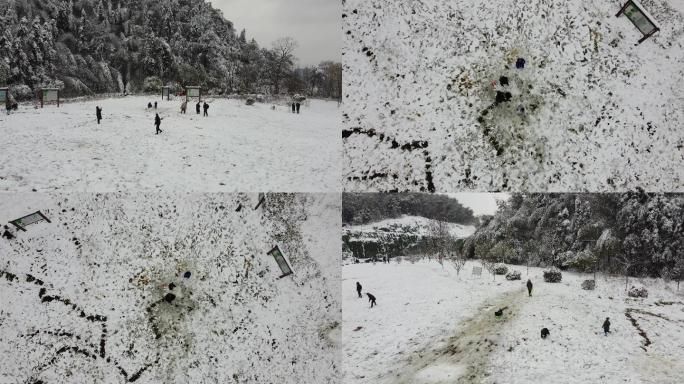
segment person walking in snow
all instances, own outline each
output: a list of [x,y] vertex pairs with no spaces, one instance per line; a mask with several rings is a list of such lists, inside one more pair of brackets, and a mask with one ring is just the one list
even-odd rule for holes
[[208,104],[205,102],[204,101],[203,107],[204,113],[204,117],[208,117],[208,114],[209,104]]
[[607,336],[608,333],[610,333],[610,324],[609,317],[607,317],[604,322],[602,328],[603,326],[604,334],[605,335]]
[[528,292],[529,297],[531,297],[531,293],[533,288],[533,284],[529,278],[526,284]]
[[358,282],[356,282],[356,287],[357,293],[359,298],[362,298],[362,285]]
[[186,114],[187,108],[187,101],[184,101],[181,105],[181,114]]
[[371,307],[369,308],[372,308],[377,305],[376,301],[376,297],[370,293],[366,293],[366,294],[368,298],[370,303],[371,303]]
[[300,109],[301,105],[298,101],[296,104],[296,113],[298,114],[300,113]]
[[196,114],[200,114],[201,109],[201,105],[199,101],[196,105]]
[[101,108],[98,106],[96,106],[96,115],[97,123],[100,124],[100,122],[102,119],[102,108]]
[[296,111],[296,105],[294,101],[292,104],[292,113],[294,114]]
[[156,134],[163,132],[160,128],[161,120],[162,120],[158,114],[156,114],[155,118]]

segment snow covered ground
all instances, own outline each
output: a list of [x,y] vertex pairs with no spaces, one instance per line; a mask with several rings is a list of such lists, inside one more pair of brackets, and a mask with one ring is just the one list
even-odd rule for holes
[[[642,2],[659,23],[662,30],[638,46],[634,45],[642,35],[626,17],[614,17],[625,1],[559,0],[522,1],[370,0],[348,0],[343,2],[345,90],[343,124],[344,189],[348,191],[379,191],[400,190],[450,192],[462,190],[565,191],[623,191],[640,187],[649,191],[684,191],[684,108],[684,2],[680,0],[646,0]],[[495,104],[496,91],[511,92],[511,101]],[[518,57],[526,59],[525,69],[515,69]],[[501,77],[506,77],[509,85],[503,85]]]
[[[131,96],[122,98],[77,102],[37,109],[23,104],[17,113],[10,115],[0,114],[0,136],[3,140],[0,155],[0,191],[82,191],[95,192],[140,191],[243,192],[275,191],[286,192],[336,192],[340,190],[341,139],[339,135],[340,121],[337,102],[313,100],[304,105],[300,115],[291,114],[288,107],[279,104],[274,111],[271,104],[246,105],[240,100],[208,99],[210,106],[208,119],[194,113],[194,104],[188,106],[188,114],[180,115],[180,100],[163,101],[151,96]],[[163,118],[161,127],[163,134],[155,135],[154,121],[155,111]],[[102,106],[104,119],[101,125],[96,125],[95,110],[96,105]],[[147,110],[147,102],[159,101],[159,110]]]
[[[563,282],[557,284],[543,283],[541,268],[530,268],[529,277],[534,282],[533,297],[528,297],[524,285],[527,278],[525,267],[508,267],[522,272],[522,281],[508,281],[501,275],[494,280],[485,270],[481,277],[472,275],[472,268],[480,262],[469,262],[459,276],[448,265],[443,269],[437,262],[421,261],[414,264],[356,264],[343,266],[342,278],[343,321],[342,325],[344,381],[350,383],[507,383],[680,383],[684,363],[684,289],[677,292],[675,283],[666,284],[659,280],[640,281],[650,290],[648,299],[629,299],[624,292],[624,278],[599,276],[595,291],[585,291],[580,288],[581,281],[590,276],[563,272]],[[363,291],[376,295],[378,306],[370,310],[367,298],[358,298],[355,291],[356,280],[363,284]],[[600,327],[607,316],[612,323],[612,333],[605,337]],[[540,338],[540,329],[548,327],[551,334],[545,341]],[[493,313],[504,306],[504,315],[499,319]],[[637,326],[644,332],[645,337],[640,335]]]
[[[340,375],[339,329],[341,320],[339,239],[340,223],[340,194],[267,194],[265,205],[254,211],[258,196],[246,194],[35,194],[0,194],[0,222],[7,222],[39,209],[52,221],[32,225],[12,239],[0,238],[0,383],[272,383],[338,383]],[[274,259],[265,253],[279,243],[297,275],[282,278]],[[177,296],[170,302],[163,300],[169,292]]]

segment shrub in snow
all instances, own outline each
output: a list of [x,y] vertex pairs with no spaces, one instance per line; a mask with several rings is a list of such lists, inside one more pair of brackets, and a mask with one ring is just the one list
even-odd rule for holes
[[518,271],[511,271],[510,273],[506,274],[506,279],[509,280],[521,280],[521,273]]
[[648,292],[646,288],[644,287],[636,287],[632,286],[629,290],[628,292],[628,296],[630,297],[639,298],[647,298],[648,296]]
[[495,265],[494,271],[496,275],[504,275],[508,272],[508,268],[504,265],[497,265],[496,267]]
[[553,283],[557,283],[562,281],[562,275],[560,271],[556,270],[548,270],[543,272],[543,277],[545,282]]
[[258,94],[255,98],[257,102],[264,103],[265,99],[264,95]]
[[246,101],[246,105],[250,106],[255,104],[255,99],[251,98],[247,98]]
[[596,283],[595,280],[584,280],[581,285],[582,289],[587,290],[594,290],[595,288]]
[[156,93],[160,92],[162,87],[162,83],[161,79],[155,76],[151,76],[146,78],[145,79],[143,85],[143,91],[145,92]]
[[20,85],[16,85],[10,86],[10,94],[17,100],[29,100],[34,98],[34,93],[29,86],[22,84]]

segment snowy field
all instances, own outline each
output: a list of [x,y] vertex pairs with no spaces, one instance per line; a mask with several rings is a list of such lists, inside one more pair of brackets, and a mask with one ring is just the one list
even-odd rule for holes
[[[0,238],[0,383],[276,383],[339,383],[341,364],[339,346],[341,311],[339,239],[340,225],[340,194],[289,195],[267,193],[265,203],[256,211],[257,195],[241,194],[130,195],[124,194],[3,194],[0,200],[0,220],[4,223],[39,209],[51,220],[30,226],[13,239]],[[274,259],[265,253],[278,243],[292,264],[295,275],[283,277]],[[169,292],[177,296],[171,301],[164,300]]]
[[[636,47],[641,34],[626,17],[615,17],[624,1],[560,0],[521,1],[373,0],[348,0],[343,2],[345,94],[343,109],[343,183],[346,191],[381,191],[398,190],[450,192],[461,190],[515,191],[623,191],[640,187],[648,191],[684,191],[684,87],[684,0],[646,0],[642,1],[663,30]],[[496,91],[511,93],[510,101],[495,103]],[[517,58],[525,59],[524,69],[516,69]]]
[[[190,104],[186,115],[180,115],[180,100],[162,101],[152,96],[131,96],[123,98],[68,103],[59,108],[53,105],[37,110],[30,105],[22,105],[17,113],[10,115],[0,114],[0,136],[3,140],[0,155],[0,191],[78,191],[97,192],[140,191],[239,192],[277,191],[284,192],[335,192],[340,190],[340,171],[341,145],[338,103],[314,100],[303,106],[300,115],[292,114],[285,105],[259,104],[248,106],[242,100],[208,99],[210,106],[208,119],[195,114],[195,104]],[[155,135],[154,119],[156,111],[163,119],[161,126],[163,134]],[[95,107],[102,106],[104,119],[101,125],[96,124]],[[145,108],[150,101],[159,101],[158,111]]]
[[[485,270],[480,277],[472,275],[472,268],[480,262],[469,262],[459,276],[446,263],[444,270],[437,262],[421,261],[414,264],[358,264],[344,266],[342,274],[343,321],[342,325],[344,381],[350,383],[493,383],[505,384],[588,383],[680,383],[684,366],[684,288],[677,293],[675,283],[666,284],[659,280],[641,280],[649,290],[648,299],[629,299],[624,291],[624,278],[599,276],[595,291],[583,291],[580,282],[591,277],[564,272],[562,283],[543,283],[541,268],[530,268],[529,277],[535,285],[532,298],[528,297],[524,284],[528,278],[525,267],[508,266],[522,273],[522,281],[508,281],[501,275],[494,280]],[[367,298],[358,299],[355,289],[356,280],[377,297],[378,306],[370,309]],[[607,316],[612,320],[611,334],[604,337],[601,326]],[[550,338],[540,339],[540,331],[544,326],[550,330]],[[493,313],[504,306],[504,315],[499,319]],[[638,284],[637,280],[630,278],[630,284]],[[637,326],[644,332],[640,335]]]

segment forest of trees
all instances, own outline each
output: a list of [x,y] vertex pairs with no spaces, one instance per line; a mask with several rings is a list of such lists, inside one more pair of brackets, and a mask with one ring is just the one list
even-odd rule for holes
[[342,221],[346,224],[355,225],[378,221],[389,218],[397,218],[403,215],[419,216],[442,221],[463,224],[475,224],[476,220],[471,209],[463,206],[457,200],[444,195],[436,195],[416,193],[389,194],[371,193],[343,193],[343,200]]
[[65,96],[109,93],[155,91],[163,84],[179,88],[183,85],[200,85],[217,94],[233,93],[302,94],[315,97],[341,98],[342,68],[340,63],[325,61],[317,66],[298,68],[294,52],[298,44],[291,38],[281,38],[268,47],[262,47],[243,30],[238,33],[231,22],[204,0],[7,0],[0,2],[0,23],[3,29],[0,35],[0,85],[10,85],[13,95],[19,99],[31,97],[35,89],[42,86],[60,86]]
[[481,225],[473,236],[467,239],[463,246],[463,251],[468,257],[500,262],[538,266],[553,266],[588,272],[599,271],[637,276],[665,277],[681,281],[684,277],[684,195],[648,194],[640,192],[621,194],[513,194],[507,202],[502,202],[497,213]]

